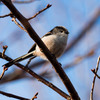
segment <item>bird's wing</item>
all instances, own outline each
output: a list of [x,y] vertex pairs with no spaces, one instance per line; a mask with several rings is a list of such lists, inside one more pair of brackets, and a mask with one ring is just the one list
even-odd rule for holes
[[[34,44],[28,52],[29,53],[35,50],[36,44]],[[42,37],[43,38],[44,36],[48,36],[52,34],[52,32],[49,32]]]
[[52,34],[52,32],[49,32],[42,37],[42,38],[46,36],[48,36]]
[[29,53],[35,50],[36,44],[34,44],[28,52]]

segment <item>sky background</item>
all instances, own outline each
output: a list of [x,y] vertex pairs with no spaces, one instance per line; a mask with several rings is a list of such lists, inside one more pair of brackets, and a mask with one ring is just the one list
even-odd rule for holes
[[[99,8],[100,10],[100,0],[37,0],[32,3],[24,4],[14,4],[19,11],[27,18],[31,17],[32,16],[37,12],[42,9],[46,7],[47,4],[52,4],[52,7],[42,13],[35,18],[29,21],[32,26],[41,38],[45,33],[46,33],[56,26],[63,26],[67,28],[69,32],[68,43],[69,44],[78,36],[80,32],[88,23],[98,9]],[[66,68],[65,71],[68,76],[73,84],[79,95],[81,99],[82,100],[89,100],[90,93],[92,85],[92,82],[94,74],[90,70],[96,67],[97,59],[100,55],[100,16],[99,16],[92,28],[86,32],[85,36],[69,51],[57,60],[62,64],[62,67],[74,61],[77,57],[82,56],[86,54],[97,45],[95,50],[94,55],[90,56],[91,57],[86,58],[76,65],[73,66],[69,68]],[[29,36],[29,35],[22,30],[13,22],[12,22],[10,17],[6,17],[8,18],[4,18],[0,19],[0,52],[2,52],[3,51],[2,46],[7,44],[8,48],[5,54],[14,59],[28,52],[28,51],[34,43],[34,42]],[[24,78],[18,80],[6,83],[0,84],[0,90],[10,93],[11,93],[28,98],[32,98],[36,92],[40,92],[39,93],[37,100],[65,100],[65,99],[51,89],[40,82],[31,78]],[[46,70],[53,71],[53,74],[49,76],[51,77],[46,79],[67,93],[66,89],[57,75],[50,64],[46,65],[42,65],[38,68],[33,69],[36,73],[40,73],[41,71]],[[100,80],[96,78],[96,81],[94,93],[94,99],[96,100],[100,100]],[[2,4],[0,4],[0,15],[4,15],[9,13],[10,12],[7,7]],[[17,69],[19,69],[14,65],[5,73],[8,74],[12,72]],[[0,73],[2,72],[2,68],[1,66],[6,63],[8,62],[0,58]],[[16,100],[14,99],[3,96],[0,93],[0,100]],[[37,61],[41,61],[41,58],[37,58],[32,61],[33,64]],[[21,62],[24,66],[27,62],[27,60],[26,60],[22,62]],[[100,70],[97,72],[100,73]]]

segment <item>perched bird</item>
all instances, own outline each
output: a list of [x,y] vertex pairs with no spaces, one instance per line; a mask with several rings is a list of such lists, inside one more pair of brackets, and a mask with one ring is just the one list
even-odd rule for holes
[[[51,54],[55,55],[56,58],[60,57],[63,53],[66,47],[68,36],[69,32],[68,31],[65,27],[61,26],[57,26],[54,28],[42,37],[41,39],[47,47],[51,53]],[[16,59],[9,62],[4,65],[7,66],[5,65],[10,66],[17,62],[21,61],[28,58],[32,57],[36,58],[35,57],[39,56],[44,59],[47,60],[47,59],[43,52],[42,53],[38,45],[36,44],[34,44],[27,54],[24,55],[18,58],[16,58]]]

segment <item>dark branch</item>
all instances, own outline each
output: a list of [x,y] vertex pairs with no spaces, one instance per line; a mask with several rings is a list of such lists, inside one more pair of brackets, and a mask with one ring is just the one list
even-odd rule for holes
[[13,15],[10,13],[2,16],[0,16],[0,18],[3,18],[8,17]]
[[5,95],[5,96],[17,99],[24,100],[31,100],[29,99],[15,95],[10,93],[5,93],[7,92],[0,91],[0,94]]
[[13,3],[23,4],[27,3],[25,4],[30,3],[31,3],[35,1],[39,1],[37,0],[27,0],[23,1],[19,0],[21,1],[13,0]]
[[[90,100],[93,100],[93,94],[95,82],[96,78],[96,74],[94,74],[94,79],[93,80],[92,87],[90,95]],[[99,67],[100,57],[99,55],[96,68],[95,73],[97,73]]]

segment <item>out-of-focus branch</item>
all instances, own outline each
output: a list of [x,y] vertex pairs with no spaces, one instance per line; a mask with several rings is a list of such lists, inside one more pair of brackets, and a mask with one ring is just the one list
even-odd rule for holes
[[[38,75],[30,69],[24,66],[19,63],[14,64],[17,66],[31,75],[46,85],[55,91],[63,97],[69,100],[70,100],[70,99],[69,95],[68,95],[58,88],[51,83],[46,80],[40,76]],[[9,57],[5,55],[4,54],[4,59],[8,61],[14,60]],[[2,58],[2,53],[0,51],[0,58]]]
[[40,1],[38,0],[23,0],[25,1],[21,0],[19,1],[17,0],[12,0],[13,3],[23,4],[27,3],[31,3],[35,1]]
[[96,77],[96,75],[99,67],[100,57],[99,55],[96,68],[95,72],[96,74],[94,74],[94,79],[93,80],[92,87],[90,95],[90,100],[93,100],[93,94],[94,88]]
[[85,36],[86,32],[88,32],[93,26],[100,15],[100,8],[98,8],[98,10],[97,8],[93,14],[92,13],[93,17],[92,15],[90,19],[89,17],[89,21],[88,21],[84,24],[84,28],[83,26],[82,28],[79,32],[79,34],[76,38],[72,40],[70,44],[68,45],[66,50],[65,53],[66,53],[72,49],[79,41],[81,39]]
[[[52,6],[53,5],[48,4],[45,8],[36,13],[35,15],[27,19],[28,20],[30,20],[34,18],[38,15]],[[12,17],[12,21],[14,21],[17,26],[26,32],[28,31],[23,27],[19,24],[21,23],[18,23],[18,22],[14,16],[11,16],[12,14],[11,15],[7,14]]]
[[0,76],[0,81],[4,75],[4,74],[7,69],[7,68],[4,67],[3,70],[2,74]]
[[0,94],[5,95],[5,96],[17,99],[22,100],[30,100],[30,99],[18,96],[10,93],[5,93],[7,92],[0,91]]
[[[8,46],[3,46],[3,50],[2,57],[4,60],[4,55],[6,50]],[[3,68],[3,71],[1,75],[0,76],[0,80],[1,80],[4,74],[7,69],[8,68]]]
[[[63,83],[68,91],[72,100],[77,100],[75,99],[80,100],[80,96],[79,98],[78,94],[75,89],[68,77],[60,65],[57,61],[55,57],[53,55],[52,56],[50,52],[43,42],[36,33],[34,29],[33,29],[28,21],[15,7],[12,3],[11,0],[7,1],[9,0],[1,0],[9,9],[19,21],[20,21],[27,31],[29,35],[37,44],[40,48],[41,50],[45,55],[49,61],[50,61],[54,68],[57,73],[61,79]],[[30,73],[31,75],[31,71],[29,71]],[[7,64],[6,67],[8,67]]]
[[2,57],[4,58],[5,51],[7,50],[8,46],[3,46],[3,50]]

